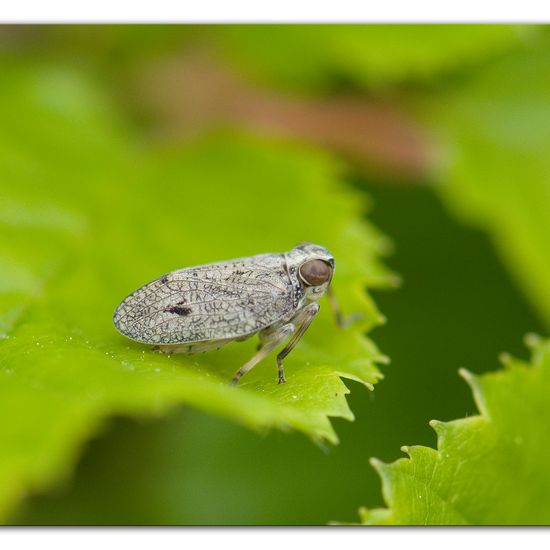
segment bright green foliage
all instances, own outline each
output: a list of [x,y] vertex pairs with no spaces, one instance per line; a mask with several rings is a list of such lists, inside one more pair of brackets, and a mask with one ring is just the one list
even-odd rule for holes
[[404,81],[421,81],[430,80],[442,73],[466,66],[478,64],[518,44],[524,36],[534,32],[536,28],[500,25],[249,25],[214,29],[213,36],[223,39],[220,44],[242,60],[244,69],[288,86],[313,89],[333,85],[335,77],[361,85],[378,88]]
[[[131,142],[104,99],[86,82],[69,70],[34,68],[21,72],[5,66],[0,91],[0,474],[0,518],[5,521],[9,511],[30,490],[44,489],[69,473],[83,443],[110,414],[160,414],[181,403],[229,418],[257,430],[273,427],[300,430],[316,441],[338,441],[328,417],[354,418],[344,396],[349,392],[339,376],[357,380],[370,387],[382,376],[373,363],[384,359],[362,332],[381,320],[364,287],[386,283],[388,275],[376,260],[385,242],[362,218],[362,199],[339,180],[337,167],[323,155],[296,146],[255,142],[244,137],[220,136],[166,152]],[[345,311],[361,310],[365,321],[346,331],[337,329],[326,304],[310,331],[286,362],[288,384],[277,386],[274,360],[265,360],[234,389],[227,384],[235,370],[254,352],[255,341],[231,345],[220,351],[198,356],[162,356],[117,334],[110,319],[118,302],[132,290],[163,273],[183,266],[270,251],[285,251],[304,239],[321,243],[333,250],[337,263],[334,286]]]
[[402,448],[410,456],[387,465],[372,459],[373,465],[382,477],[384,498],[390,510],[361,510],[361,520],[367,524],[433,525],[544,524],[550,523],[550,444],[548,440],[550,380],[550,341],[531,337],[527,340],[532,347],[532,365],[506,356],[502,357],[505,369],[479,376],[475,376],[465,370],[460,372],[472,389],[480,415],[449,422],[431,421],[438,438],[437,450],[420,446]]
[[489,232],[505,261],[546,323],[550,326],[550,134],[548,123],[550,119],[550,48],[539,45],[536,49],[529,49],[509,56],[481,72],[466,86],[459,88],[453,96],[438,99],[431,115],[438,135],[446,140],[448,149],[442,149],[444,161],[441,167],[441,194],[462,217]]

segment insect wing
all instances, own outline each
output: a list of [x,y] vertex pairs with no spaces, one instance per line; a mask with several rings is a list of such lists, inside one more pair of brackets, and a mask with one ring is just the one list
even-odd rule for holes
[[128,296],[118,307],[114,316],[114,324],[121,333],[134,340],[154,344],[173,344],[239,338],[256,332],[271,325],[289,314],[293,308],[293,292],[288,277],[283,254],[265,254],[258,256],[174,271],[147,284]]

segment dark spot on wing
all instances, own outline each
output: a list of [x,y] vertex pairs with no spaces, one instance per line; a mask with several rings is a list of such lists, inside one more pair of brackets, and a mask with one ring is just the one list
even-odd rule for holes
[[165,310],[165,311],[176,314],[182,316],[186,316],[190,314],[192,309],[188,307],[174,306],[170,308]]
[[164,284],[168,282],[169,280],[168,275],[167,277],[166,275],[161,278],[161,282]]

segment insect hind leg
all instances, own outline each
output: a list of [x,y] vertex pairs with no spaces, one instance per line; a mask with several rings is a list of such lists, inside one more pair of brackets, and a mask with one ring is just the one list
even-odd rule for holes
[[333,312],[336,323],[339,328],[346,328],[363,318],[363,314],[358,312],[349,315],[345,317],[343,315],[338,302],[334,293],[329,286],[326,293],[330,306]]
[[222,339],[218,340],[190,343],[157,345],[152,348],[153,351],[170,355],[175,354],[195,354],[221,348],[231,341],[233,339]]
[[293,333],[296,329],[295,324],[289,323],[282,326],[275,331],[271,332],[263,337],[260,345],[261,347],[255,355],[237,371],[232,381],[232,385],[236,385],[242,376],[248,372],[269,354],[276,347]]

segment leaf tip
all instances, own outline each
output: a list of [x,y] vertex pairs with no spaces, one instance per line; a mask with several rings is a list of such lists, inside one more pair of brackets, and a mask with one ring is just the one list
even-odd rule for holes
[[524,338],[524,342],[527,347],[531,350],[533,350],[540,346],[541,341],[541,337],[538,334],[534,333],[527,333]]
[[380,475],[385,464],[379,459],[375,457],[371,457],[369,460],[369,463]]
[[429,421],[429,425],[435,432],[437,436],[438,440],[438,446],[440,445],[441,439],[445,432],[446,423],[435,419],[433,419]]
[[385,325],[387,322],[387,317],[383,314],[379,312],[377,312],[376,319],[377,323],[381,325]]
[[470,385],[474,384],[475,379],[475,375],[466,369],[461,367],[458,371],[459,375]]
[[483,393],[482,389],[480,385],[480,378],[471,372],[466,369],[462,368],[459,370],[459,374],[466,382],[470,388],[472,392],[474,400],[478,409],[482,415],[487,415],[488,413],[485,405]]
[[403,283],[403,278],[396,274],[391,274],[388,278],[390,284],[395,288],[401,287]]

